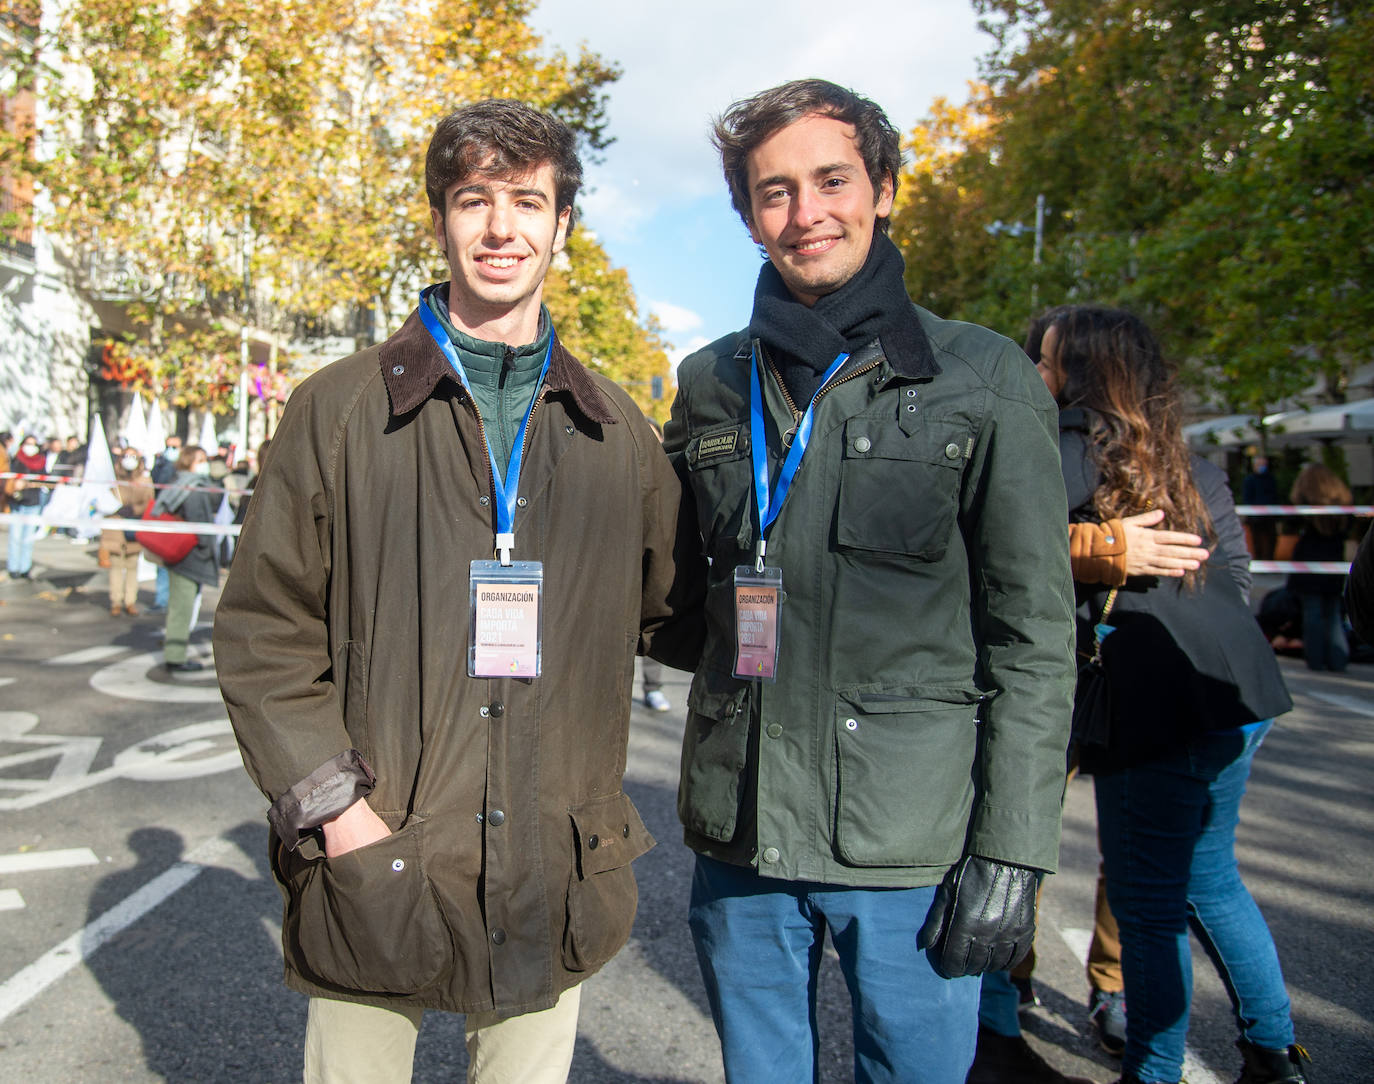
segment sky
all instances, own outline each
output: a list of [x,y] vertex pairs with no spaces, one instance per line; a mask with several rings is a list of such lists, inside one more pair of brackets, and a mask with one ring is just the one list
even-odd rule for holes
[[693,349],[747,324],[761,257],[731,205],[708,132],[710,120],[734,101],[790,79],[816,76],[847,86],[879,103],[898,130],[908,132],[939,96],[961,103],[992,40],[980,32],[969,0],[790,0],[785,4],[756,4],[736,0],[542,0],[529,19],[547,44],[574,54],[581,44],[622,66],[623,76],[609,89],[609,133],[616,138],[600,164],[587,167],[579,227],[594,231],[616,265],[627,268],[642,312],[658,315],[674,363]]

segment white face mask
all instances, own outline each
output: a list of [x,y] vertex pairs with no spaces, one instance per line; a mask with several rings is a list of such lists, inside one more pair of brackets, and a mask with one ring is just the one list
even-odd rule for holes
[[138,467],[140,462],[137,457],[130,456],[126,456],[121,459],[121,466],[127,471],[133,471]]
[[203,476],[208,476],[210,473],[210,466],[208,461],[201,461],[191,468],[194,473]]
[[23,453],[28,456],[32,456],[37,454],[38,449],[36,445],[28,444],[24,444],[21,449]]

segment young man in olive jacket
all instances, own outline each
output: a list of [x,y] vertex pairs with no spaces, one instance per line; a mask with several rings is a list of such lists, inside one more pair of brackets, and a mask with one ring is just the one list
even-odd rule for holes
[[627,941],[638,898],[630,863],[654,843],[622,788],[636,648],[680,635],[683,660],[697,657],[692,628],[699,601],[677,595],[674,546],[681,487],[651,428],[625,392],[566,353],[541,302],[546,270],[565,240],[581,175],[573,133],[557,120],[515,102],[488,101],[460,109],[439,123],[426,156],[426,186],[436,238],[452,280],[422,292],[418,308],[391,339],[315,373],[292,394],[257,486],[216,620],[216,667],[248,771],[269,800],[272,867],[285,895],[283,942],[288,986],[311,995],[304,1066],[307,1081],[408,1081],[422,1010],[465,1012],[472,1081],[564,1081],[572,1058],[580,984]]
[[730,1081],[812,1081],[816,969],[828,927],[854,1000],[856,1080],[962,1084],[974,1054],[980,971],[1008,966],[1031,945],[1037,877],[1055,868],[1073,679],[1071,585],[1053,400],[1017,345],[979,327],[942,320],[912,304],[904,288],[902,259],[885,234],[900,165],[899,136],[876,105],[832,84],[807,79],[734,104],[714,129],[734,205],[765,254],[749,329],[724,337],[683,361],[665,444],[690,494],[709,567],[706,646],[690,692],[678,803],[687,843],[698,853],[689,916]]

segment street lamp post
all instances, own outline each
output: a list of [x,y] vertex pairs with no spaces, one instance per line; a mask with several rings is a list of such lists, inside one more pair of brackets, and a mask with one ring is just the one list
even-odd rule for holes
[[[1036,199],[1036,212],[1034,230],[1034,241],[1032,262],[1033,266],[1030,297],[1032,313],[1038,309],[1038,286],[1039,270],[1042,264],[1044,223],[1046,211],[1046,203],[1044,193],[1038,193]],[[1019,238],[1031,228],[1020,222],[1004,223],[999,219],[984,227],[987,232],[994,237],[1004,233]]]

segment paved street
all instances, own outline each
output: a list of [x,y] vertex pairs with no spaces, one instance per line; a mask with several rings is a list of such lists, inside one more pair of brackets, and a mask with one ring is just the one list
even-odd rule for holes
[[[0,1079],[33,1082],[285,1082],[299,1079],[305,1002],[280,986],[279,896],[266,875],[264,803],[242,772],[211,673],[170,676],[159,670],[158,618],[111,618],[94,550],[53,537],[38,543],[34,583],[0,583]],[[1374,667],[1356,666],[1346,675],[1316,675],[1287,659],[1283,662],[1298,708],[1282,720],[1257,758],[1240,834],[1243,871],[1276,936],[1293,999],[1298,1035],[1315,1059],[1314,1082],[1367,1082],[1374,1059],[1374,757]],[[668,672],[673,711],[659,716],[636,704],[627,788],[660,844],[637,864],[642,901],[631,944],[587,985],[572,1081],[720,1082],[719,1057],[684,917],[692,861],[680,842],[673,802],[687,676]],[[1059,1067],[1105,1082],[1116,1080],[1116,1066],[1094,1046],[1085,1018],[1083,968],[1097,859],[1090,781],[1068,788],[1061,873],[1046,885],[1036,982],[1044,1006],[1024,1017],[1031,1040]],[[1239,1069],[1226,995],[1199,951],[1189,1083],[1233,1081]],[[462,1019],[431,1014],[421,1032],[416,1082],[461,1080]],[[823,1079],[850,1079],[846,996],[832,961],[822,974]],[[208,659],[212,592],[193,640],[192,653]]]

